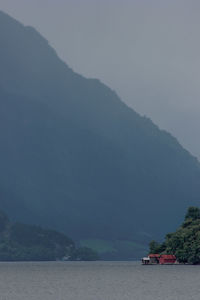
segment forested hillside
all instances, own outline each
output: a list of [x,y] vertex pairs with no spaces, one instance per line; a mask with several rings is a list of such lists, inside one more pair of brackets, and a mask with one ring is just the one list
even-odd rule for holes
[[4,212],[0,211],[0,261],[43,261],[68,260],[84,260],[88,261],[93,260],[98,260],[99,258],[96,252],[89,248],[85,247],[76,248],[74,241],[62,233],[49,229],[45,229],[39,226],[23,224],[21,223],[12,223]]
[[184,221],[181,225],[175,232],[167,234],[165,240],[162,244],[157,243],[153,240],[150,244],[150,252],[155,253],[174,254],[177,258],[178,262],[183,263],[200,264],[200,209],[197,207],[189,207],[185,217]]

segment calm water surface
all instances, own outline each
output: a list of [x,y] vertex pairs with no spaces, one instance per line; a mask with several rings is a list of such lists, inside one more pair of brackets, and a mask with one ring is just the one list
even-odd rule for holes
[[200,300],[200,266],[143,266],[135,262],[52,262],[50,263],[0,263],[0,300],[148,300],[156,300],[160,299],[165,300]]

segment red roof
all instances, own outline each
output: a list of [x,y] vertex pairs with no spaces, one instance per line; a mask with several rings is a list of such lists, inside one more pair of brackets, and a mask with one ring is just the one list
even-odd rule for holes
[[159,258],[160,256],[160,254],[149,254],[149,256],[148,254],[149,258]]
[[165,254],[161,255],[161,258],[166,259],[176,259],[176,256],[174,255],[163,255]]

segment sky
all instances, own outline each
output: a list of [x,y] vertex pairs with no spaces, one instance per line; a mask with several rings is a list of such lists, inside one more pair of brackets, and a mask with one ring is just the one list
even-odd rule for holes
[[200,120],[200,0],[84,0],[0,0],[0,10],[6,12],[26,25],[30,25],[36,28],[49,42],[55,49],[60,57],[75,71],[89,78],[98,78],[117,92],[121,99],[138,112],[151,118],[161,129],[165,129],[178,138],[179,142],[195,156],[200,159],[200,140],[199,136]]

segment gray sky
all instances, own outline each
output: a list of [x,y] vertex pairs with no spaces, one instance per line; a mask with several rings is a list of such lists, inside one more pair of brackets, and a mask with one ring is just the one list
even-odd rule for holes
[[43,35],[47,38],[59,55],[72,68],[85,76],[98,78],[116,91],[122,99],[140,113],[149,116],[159,126],[169,131],[192,153],[200,158],[200,140],[199,136],[200,120],[200,7],[200,0],[89,0],[0,0],[0,9],[8,13],[26,25],[32,25]]

